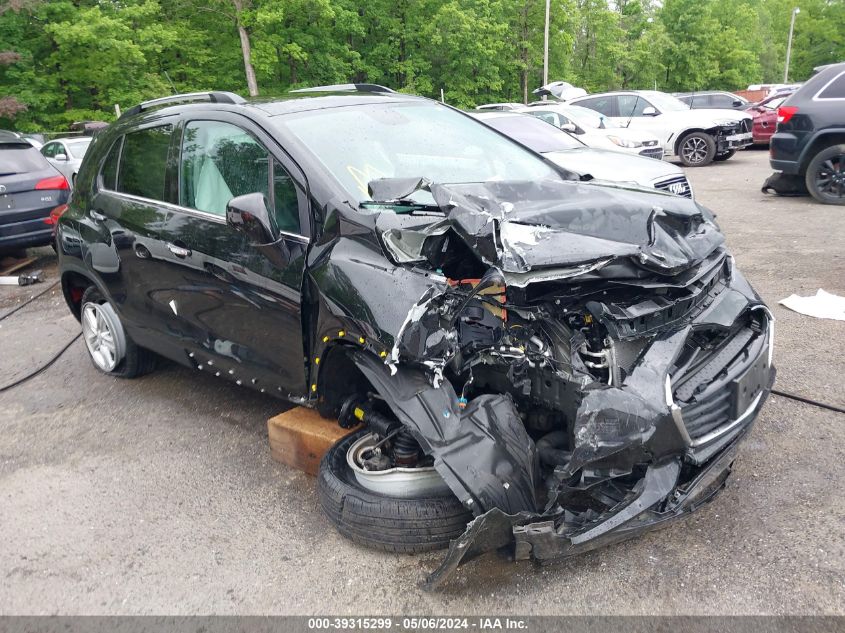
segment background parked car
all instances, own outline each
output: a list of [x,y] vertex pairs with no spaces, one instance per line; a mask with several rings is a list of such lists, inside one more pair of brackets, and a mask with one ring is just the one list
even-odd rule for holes
[[40,149],[43,144],[43,136],[39,134],[26,134],[5,130],[0,130],[0,135],[7,137],[14,137],[22,140],[28,143],[37,149]]
[[52,232],[51,211],[67,203],[69,187],[66,178],[53,167],[30,143],[14,134],[0,133],[0,253],[51,243]]
[[597,179],[611,182],[632,183],[645,188],[654,188],[688,198],[693,198],[692,189],[682,169],[669,163],[607,149],[590,148],[578,138],[552,126],[537,117],[515,112],[472,113],[477,119],[539,153],[568,170],[583,176],[588,174]]
[[701,92],[683,93],[674,93],[674,96],[686,104],[692,109],[727,109],[744,110],[751,104],[748,100],[740,96],[730,92],[710,91],[699,91]]
[[768,145],[777,125],[777,109],[786,99],[791,93],[767,97],[759,102],[750,105],[745,109],[753,116],[752,125],[752,134],[754,144],[763,145]]
[[771,167],[788,175],[804,176],[808,191],[821,203],[845,205],[845,62],[824,67],[779,106],[777,131],[771,138]]
[[610,149],[660,160],[663,156],[663,147],[656,135],[648,131],[627,129],[610,120],[593,110],[578,106],[548,102],[540,102],[517,111],[531,115],[567,132],[578,135],[579,140],[589,147]]
[[523,107],[523,104],[517,103],[503,102],[505,103],[497,103],[483,104],[476,107],[475,109],[481,111],[506,111],[515,110]]
[[75,185],[75,180],[84,156],[92,140],[92,137],[76,137],[72,138],[61,138],[46,143],[40,150],[50,163],[65,176],[70,184]]
[[573,100],[572,104],[591,108],[626,127],[651,131],[661,139],[666,156],[675,156],[686,166],[704,166],[715,160],[728,160],[737,150],[752,144],[751,116],[744,112],[712,109],[692,110],[685,104],[671,95],[657,91],[622,91],[591,95]]

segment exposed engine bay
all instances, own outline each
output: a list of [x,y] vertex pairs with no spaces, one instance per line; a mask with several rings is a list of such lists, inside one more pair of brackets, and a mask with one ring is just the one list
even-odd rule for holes
[[[429,581],[434,587],[465,559],[492,549],[509,546],[514,557],[548,562],[630,536],[686,513],[710,499],[725,483],[738,441],[744,436],[773,384],[771,314],[734,266],[712,214],[692,201],[611,189],[588,190],[578,183],[494,183],[454,186],[393,180],[371,182],[372,197],[394,210],[374,217],[381,244],[396,266],[425,277],[423,289],[392,336],[392,345],[379,359],[361,349],[348,352],[374,391],[348,397],[339,416],[341,425],[367,424],[372,438],[357,447],[350,465],[362,482],[373,473],[383,473],[391,494],[423,494],[433,471],[476,518],[452,545],[445,562]],[[430,192],[441,219],[402,212],[423,207],[407,201],[420,191]],[[406,490],[397,482],[418,468],[422,488]]]

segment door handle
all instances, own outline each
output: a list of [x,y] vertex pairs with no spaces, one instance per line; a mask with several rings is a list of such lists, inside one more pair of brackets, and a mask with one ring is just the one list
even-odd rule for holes
[[89,214],[92,219],[96,221],[104,221],[108,218],[105,215],[93,209],[89,211]]
[[181,258],[185,258],[191,255],[192,253],[191,249],[171,243],[167,243],[167,248],[177,257]]

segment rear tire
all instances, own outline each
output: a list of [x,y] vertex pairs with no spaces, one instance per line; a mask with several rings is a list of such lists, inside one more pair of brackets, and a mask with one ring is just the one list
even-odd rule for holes
[[734,149],[720,154],[716,154],[714,157],[714,161],[720,162],[725,161],[729,159],[735,155],[737,150]]
[[716,151],[716,146],[715,141],[712,136],[704,132],[693,132],[683,137],[678,146],[678,155],[682,163],[688,167],[696,167],[708,165],[713,161]]
[[359,544],[382,551],[410,553],[430,551],[447,548],[451,540],[461,536],[472,516],[453,495],[411,499],[381,495],[364,488],[359,484],[347,462],[347,453],[351,445],[369,431],[364,430],[349,435],[338,442],[324,456],[319,468],[317,491],[322,510],[343,536]]
[[106,300],[95,286],[89,286],[82,295],[80,311],[80,319],[83,329],[83,335],[92,363],[99,371],[112,376],[129,379],[141,376],[150,372],[155,368],[156,358],[152,352],[136,345],[126,332],[112,305]]
[[809,163],[805,176],[807,189],[816,200],[824,204],[845,205],[845,143],[828,147],[820,151]]

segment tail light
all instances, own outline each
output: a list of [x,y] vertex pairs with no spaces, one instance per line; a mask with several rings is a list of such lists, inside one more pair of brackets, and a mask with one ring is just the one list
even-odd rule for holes
[[55,226],[58,222],[59,218],[68,210],[68,204],[63,204],[53,208],[48,217],[44,218],[43,222],[48,225],[52,225]]
[[777,123],[787,123],[798,111],[798,107],[794,106],[780,106],[777,111]]
[[67,190],[70,188],[67,180],[63,175],[59,175],[40,180],[35,186],[35,190]]

